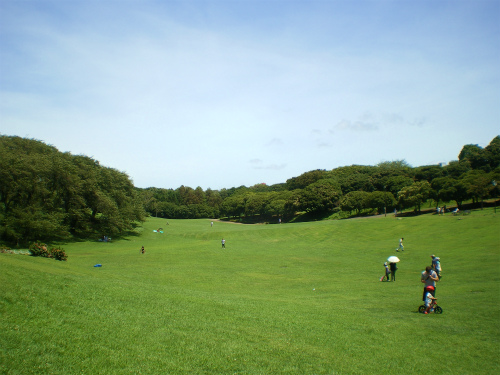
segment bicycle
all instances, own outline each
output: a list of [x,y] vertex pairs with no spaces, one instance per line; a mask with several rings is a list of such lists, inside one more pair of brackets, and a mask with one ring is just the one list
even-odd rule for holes
[[[430,312],[434,312],[436,314],[442,314],[443,311],[441,307],[437,305],[437,304],[436,300],[432,300],[434,301],[432,302]],[[419,305],[418,311],[419,313],[423,313],[426,311],[426,307],[425,305],[421,305],[420,307]]]

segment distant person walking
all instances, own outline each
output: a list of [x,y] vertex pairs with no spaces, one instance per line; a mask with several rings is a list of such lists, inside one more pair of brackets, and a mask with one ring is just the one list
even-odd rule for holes
[[391,281],[395,281],[395,275],[396,271],[398,268],[397,269],[397,264],[393,262],[392,262],[388,265],[390,266],[391,276]]
[[223,237],[221,241],[222,247],[224,250],[225,248],[225,240]]
[[431,255],[432,261],[432,268],[436,273],[438,277],[439,281],[441,278],[441,272],[442,270],[440,262],[440,258],[434,255]]
[[404,251],[404,247],[403,242],[404,238],[400,238],[399,243],[399,247],[395,250],[398,252],[399,250]]
[[144,254],[145,253],[145,249],[143,245],[141,248],[141,253]]
[[213,221],[211,221],[211,227],[213,227]]

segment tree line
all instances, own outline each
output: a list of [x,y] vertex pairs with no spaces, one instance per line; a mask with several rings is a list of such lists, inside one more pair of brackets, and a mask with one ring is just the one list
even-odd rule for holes
[[500,181],[500,136],[495,137],[485,149],[476,145],[464,145],[456,160],[444,165],[412,167],[403,160],[382,162],[374,166],[351,165],[328,170],[313,170],[276,185],[257,184],[250,187],[243,186],[218,190],[195,188],[184,186],[174,189],[152,187],[144,189],[136,188],[125,173],[100,165],[98,161],[86,156],[60,152],[54,147],[36,140],[0,135],[0,242],[22,245],[35,241],[65,241],[77,238],[93,238],[122,235],[134,229],[148,215],[169,219],[218,218],[248,222],[271,222],[299,220],[312,220],[329,216],[335,217],[390,212],[394,210],[413,209],[419,211],[425,202],[433,200],[437,206],[444,202],[455,202],[459,208],[466,201],[481,202],[487,198],[499,196],[499,188],[494,181]]
[[436,165],[412,167],[403,160],[383,162],[373,166],[354,165],[341,167],[330,170],[314,170],[289,179],[284,183],[272,185],[259,184],[249,187],[242,186],[229,189],[215,190],[182,186],[176,189],[165,189],[153,187],[140,190],[144,208],[152,216],[167,218],[215,218],[236,219],[248,222],[276,221],[280,219],[287,221],[296,219],[298,215],[305,220],[320,218],[338,213],[340,218],[353,215],[389,212],[395,210],[413,209],[420,211],[423,204],[429,200],[433,200],[436,206],[444,202],[455,202],[459,208],[466,201],[482,202],[486,198],[499,196],[499,187],[494,183],[500,179],[500,136],[496,136],[485,149],[477,145],[465,145],[458,156],[458,160],[450,162],[446,165]]
[[101,166],[98,161],[86,156],[60,152],[54,147],[47,145],[40,141],[1,135],[0,140],[0,242],[23,246],[35,241],[60,241],[78,238],[95,238],[105,235],[109,236],[122,234],[133,229],[146,216],[138,193],[127,175],[114,169]]

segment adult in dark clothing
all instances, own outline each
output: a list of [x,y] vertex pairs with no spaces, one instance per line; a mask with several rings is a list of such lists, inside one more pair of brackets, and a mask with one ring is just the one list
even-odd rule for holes
[[397,267],[396,263],[392,262],[388,265],[390,266],[391,274],[391,281],[395,281],[395,275],[397,268]]

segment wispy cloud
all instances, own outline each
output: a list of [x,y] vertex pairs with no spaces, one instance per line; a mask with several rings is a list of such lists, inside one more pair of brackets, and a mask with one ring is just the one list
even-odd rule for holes
[[280,146],[284,145],[284,141],[282,139],[278,138],[272,138],[268,143],[267,141],[266,146],[272,147],[276,146]]
[[258,159],[254,159],[250,160],[250,164],[251,164],[253,169],[262,170],[281,170],[285,169],[287,165],[286,163],[280,164],[266,163],[262,160]]
[[338,130],[346,130],[356,132],[360,132],[375,131],[378,129],[378,125],[374,123],[370,122],[366,122],[358,120],[354,121],[346,120],[342,120],[334,127]]
[[331,133],[334,133],[334,130],[358,132],[372,132],[380,130],[383,128],[404,127],[423,127],[428,120],[424,117],[410,119],[406,119],[403,115],[395,113],[383,113],[379,114],[365,113],[356,120],[343,120],[336,124]]

